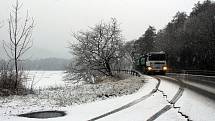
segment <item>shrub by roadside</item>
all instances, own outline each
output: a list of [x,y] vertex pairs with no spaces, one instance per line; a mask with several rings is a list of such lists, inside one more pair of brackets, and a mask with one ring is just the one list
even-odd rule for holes
[[[107,78],[100,82],[96,84],[83,84],[75,86],[69,88],[61,87],[51,87],[47,89],[37,90],[36,89],[34,94],[22,95],[21,96],[17,95],[11,95],[7,97],[0,97],[0,115],[16,115],[22,113],[26,113],[30,111],[37,111],[57,109],[65,106],[76,105],[84,103],[92,102],[98,100],[104,100],[109,98],[113,98],[119,96],[128,95],[134,93],[144,85],[144,79],[139,77],[128,75],[123,75],[124,78],[120,78],[120,80],[111,78]],[[7,110],[3,109],[7,108]]]
[[45,90],[40,91],[40,94],[38,96],[41,98],[45,98],[49,99],[54,100],[55,105],[64,106],[70,105],[79,104],[90,102],[92,102],[96,100],[103,100],[109,98],[125,95],[131,94],[135,92],[143,86],[144,80],[141,78],[133,76],[123,75],[128,77],[125,78],[127,79],[122,79],[117,81],[110,78],[108,78],[101,82],[96,84],[88,84],[78,85],[71,88],[63,89],[65,88],[56,88],[55,90],[51,89]]
[[15,72],[11,66],[7,63],[6,62],[2,62],[1,64],[0,62],[0,96],[18,95],[20,95],[26,94],[27,91],[24,85],[23,84],[24,80],[24,76],[22,72],[20,72],[18,76],[17,87],[14,87],[15,83],[15,77],[16,79]]

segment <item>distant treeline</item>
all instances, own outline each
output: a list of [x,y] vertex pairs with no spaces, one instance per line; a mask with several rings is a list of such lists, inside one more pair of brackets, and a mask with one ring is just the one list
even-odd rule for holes
[[[54,58],[45,58],[43,59],[27,60],[22,61],[20,62],[24,70],[65,70],[66,66],[72,61],[68,59]],[[1,64],[2,62],[3,64],[3,60],[0,60],[0,66]]]
[[138,58],[142,54],[152,51],[165,51],[168,55],[168,61],[170,66],[175,69],[196,69],[211,70],[215,70],[215,2],[208,0],[201,3],[199,1],[193,8],[192,12],[188,15],[184,12],[178,12],[168,24],[164,28],[160,30],[156,33],[155,27],[150,26],[141,37],[136,40],[128,42],[127,45],[132,45],[131,54],[134,58]]

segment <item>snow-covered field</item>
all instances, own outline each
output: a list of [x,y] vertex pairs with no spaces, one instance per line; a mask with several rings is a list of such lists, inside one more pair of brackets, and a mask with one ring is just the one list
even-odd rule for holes
[[[60,71],[34,71],[28,73],[33,79],[34,87],[36,94],[31,94],[24,96],[18,96],[0,97],[0,120],[14,120],[19,117],[15,115],[24,113],[37,111],[54,110],[66,110],[62,107],[70,107],[79,104],[92,102],[96,100],[98,101],[100,100],[109,99],[120,96],[130,94],[137,91],[144,84],[143,79],[135,77],[128,77],[128,79],[124,79],[119,81],[111,82],[113,81],[107,81],[102,83],[96,84],[90,84],[76,85],[69,88],[65,88],[65,82],[63,79],[64,73]],[[25,85],[31,85],[31,80]]]
[[[84,121],[89,120],[119,108],[150,93],[156,86],[158,82],[155,78],[149,76],[143,75],[140,77],[135,77],[131,76],[121,81],[100,83],[93,86],[89,84],[74,86],[74,88],[64,89],[65,83],[66,82],[62,81],[63,72],[54,72],[31,72],[31,75],[37,75],[35,79],[36,84],[35,89],[44,88],[39,93],[25,96],[12,96],[4,98],[0,96],[0,121],[62,121],[60,120],[69,121],[73,120],[76,121]],[[163,96],[161,92],[157,91],[152,95],[134,105],[102,118],[97,119],[103,121],[144,121],[148,119],[164,107],[169,104],[166,100],[170,101],[178,91],[179,87],[177,84],[168,81],[162,80],[158,89],[163,91],[167,96],[167,100]],[[215,101],[207,98],[192,91],[188,89],[185,89],[181,98],[176,102],[176,106],[182,107],[179,110],[190,117],[188,118],[195,121],[215,121]],[[64,111],[68,114],[63,117],[43,119],[27,118],[16,116],[19,114],[37,111],[48,111],[51,110],[57,110]],[[158,117],[155,121],[183,121],[188,120],[182,116],[178,113],[178,109],[172,108],[166,112]],[[46,88],[50,86],[53,88]]]
[[26,72],[26,73],[29,78],[29,80],[26,84],[27,87],[31,87],[32,83],[33,84],[33,88],[36,89],[43,88],[54,87],[65,86],[64,80],[63,82],[62,79],[63,81],[63,76],[65,75],[64,71],[30,71]]

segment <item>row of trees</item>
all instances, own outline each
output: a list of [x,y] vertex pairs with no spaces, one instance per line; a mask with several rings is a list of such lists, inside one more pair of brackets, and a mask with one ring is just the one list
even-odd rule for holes
[[68,59],[56,58],[45,58],[43,59],[27,60],[26,59],[23,63],[22,61],[22,66],[23,66],[25,70],[55,70],[53,71],[60,70],[65,70],[65,67],[72,61]]
[[143,35],[136,40],[130,41],[123,44],[123,38],[121,34],[121,31],[116,19],[111,19],[110,23],[104,23],[102,22],[92,27],[87,31],[83,31],[73,34],[73,36],[77,42],[76,44],[71,44],[72,55],[75,55],[75,61],[69,67],[69,72],[77,75],[72,77],[86,80],[92,77],[90,76],[96,77],[100,75],[113,76],[112,71],[113,69],[126,68],[134,63],[134,61],[144,54],[153,51],[164,51],[168,54],[168,58],[169,64],[172,68],[177,69],[196,69],[215,70],[215,12],[215,4],[209,0],[207,0],[202,3],[198,2],[194,7],[192,11],[189,16],[184,12],[178,12],[173,18],[166,26],[165,28],[160,30],[157,33],[156,30],[153,26],[149,26]]
[[168,24],[165,28],[160,30],[156,33],[155,27],[150,26],[141,37],[136,40],[131,41],[127,43],[127,46],[130,46],[129,53],[133,59],[137,58],[141,55],[151,51],[163,51],[167,52],[168,56],[168,60],[171,67],[179,69],[195,69],[214,70],[215,68],[215,27],[215,3],[209,0],[207,0],[202,3],[198,2],[194,7],[192,12],[188,15],[184,12],[178,12]]

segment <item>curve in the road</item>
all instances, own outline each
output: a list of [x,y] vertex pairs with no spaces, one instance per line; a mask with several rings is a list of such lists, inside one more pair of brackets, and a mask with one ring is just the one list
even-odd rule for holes
[[152,95],[156,92],[157,92],[158,89],[160,84],[160,79],[157,79],[158,82],[155,88],[148,94],[144,96],[142,96],[142,97],[131,102],[116,109],[106,113],[102,115],[96,117],[89,120],[87,121],[94,121],[102,118],[112,114],[120,111],[130,107],[144,100]]
[[[189,121],[190,121],[189,117],[181,112],[180,109],[180,107],[176,107],[175,104],[180,98],[183,94],[184,90],[184,86],[182,81],[177,79],[178,82],[180,86],[177,92],[171,100],[172,101],[168,101],[167,99],[167,95],[163,92],[165,91],[159,90],[158,91],[162,93],[162,95],[166,98],[167,102],[171,105],[167,105],[157,112],[146,121],[153,121],[163,114],[169,110],[173,107],[173,108],[178,109],[178,113],[182,114],[180,115],[184,117]],[[161,78],[155,77],[156,79],[160,79]],[[176,80],[175,78],[174,80]]]
[[[199,93],[200,94],[209,98],[215,100],[215,93],[213,89],[212,91],[210,90],[204,89],[204,87],[193,85],[192,83],[187,83],[190,82],[194,82],[200,84],[198,85],[207,86],[213,88],[215,88],[215,78],[214,76],[210,76],[196,75],[187,75],[186,80],[183,80],[182,84],[186,86],[185,87],[189,89]],[[175,78],[180,77],[181,74],[173,74],[169,75],[169,73],[167,78],[172,78],[170,77]],[[201,78],[199,79],[195,79],[193,78],[194,76],[197,77]]]

